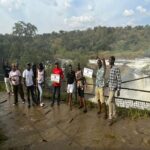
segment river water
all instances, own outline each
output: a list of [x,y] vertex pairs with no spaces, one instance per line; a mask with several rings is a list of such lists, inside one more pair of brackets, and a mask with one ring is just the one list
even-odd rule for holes
[[[135,59],[131,59],[133,60],[127,59],[120,59],[116,60],[116,61],[115,65],[119,67],[121,71],[121,75],[122,81],[126,81],[140,78],[145,77],[150,75],[150,58],[137,58]],[[122,89],[120,97],[132,99],[135,99],[145,101],[150,101],[150,93],[143,92],[137,91],[128,90]],[[126,83],[122,84],[122,88],[126,88],[136,89],[150,91],[150,78],[146,78],[144,79],[143,79]],[[94,97],[89,98],[94,102],[96,102],[94,98]],[[94,64],[96,61],[93,60],[92,63]],[[106,63],[108,67],[108,62],[106,59]],[[94,91],[94,86],[93,88],[93,93]]]
[[[121,73],[122,77],[122,81],[133,80],[131,79],[136,79],[148,76],[150,75],[150,58],[142,58],[144,59],[127,60],[117,60],[117,65],[120,66],[122,72]],[[150,91],[150,78],[146,78],[144,79],[138,80],[122,84],[122,87],[136,89]],[[122,90],[121,91],[121,97],[130,98],[146,101],[150,101],[150,93],[142,92],[138,91]]]

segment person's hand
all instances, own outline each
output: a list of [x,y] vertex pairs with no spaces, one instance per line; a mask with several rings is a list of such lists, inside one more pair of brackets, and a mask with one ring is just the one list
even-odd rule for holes
[[117,96],[120,96],[120,90],[117,91]]

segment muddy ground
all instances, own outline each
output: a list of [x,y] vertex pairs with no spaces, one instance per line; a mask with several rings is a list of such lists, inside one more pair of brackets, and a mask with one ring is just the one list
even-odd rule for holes
[[121,150],[150,150],[150,119],[131,120],[128,118],[123,119],[123,118],[118,117],[117,121],[112,126],[108,126],[108,121],[103,119],[103,117],[97,115],[97,108],[89,108],[87,113],[85,114],[80,110],[75,107],[70,111],[67,105],[63,101],[60,106],[55,105],[52,109],[50,106],[50,102],[48,100],[44,102],[46,104],[44,108],[36,107],[32,107],[28,110],[27,104],[22,104],[20,101],[18,106],[13,106],[13,100],[11,96],[10,100],[4,93],[0,93],[0,127],[3,132],[8,139],[1,144],[0,145],[0,150],[6,149],[13,150]]

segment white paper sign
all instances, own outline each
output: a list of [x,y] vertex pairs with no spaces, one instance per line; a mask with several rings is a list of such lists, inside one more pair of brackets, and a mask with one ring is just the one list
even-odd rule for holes
[[51,81],[53,82],[60,83],[60,75],[56,74],[51,74]]
[[84,76],[87,77],[92,78],[93,74],[93,70],[88,68],[84,68],[83,73]]

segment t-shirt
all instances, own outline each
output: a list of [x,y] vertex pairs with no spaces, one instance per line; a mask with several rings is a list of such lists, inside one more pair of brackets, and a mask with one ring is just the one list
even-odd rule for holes
[[4,76],[5,78],[9,78],[9,74],[11,70],[11,67],[9,66],[5,66],[4,64],[3,68]]
[[32,86],[33,84],[33,75],[34,77],[32,69],[28,70],[26,70],[28,69],[24,70],[23,74],[23,78],[25,78],[26,84],[26,86]]
[[67,84],[73,84],[75,80],[75,72],[73,71],[69,72],[68,71],[66,78],[67,76]]
[[102,66],[101,68],[97,70],[96,79],[96,87],[104,87],[104,68]]
[[[60,78],[63,79],[64,77],[63,72],[61,68],[54,68],[52,71],[53,74],[60,75]],[[55,87],[56,86],[61,86],[61,82],[59,83],[53,82],[53,86]]]
[[37,74],[37,80],[39,84],[44,82],[44,70],[40,71],[38,69]]
[[13,70],[9,73],[9,77],[12,83],[12,85],[19,85],[19,78],[21,75],[20,71],[19,70],[13,71]]

